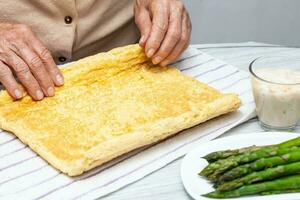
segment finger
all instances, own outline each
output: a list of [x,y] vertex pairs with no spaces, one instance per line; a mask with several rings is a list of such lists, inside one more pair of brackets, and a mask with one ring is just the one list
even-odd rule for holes
[[2,62],[0,60],[0,81],[4,86],[9,94],[13,99],[21,99],[23,95],[22,93],[22,89],[21,88],[15,79],[9,67]]
[[171,54],[169,54],[165,60],[160,63],[163,66],[165,66],[176,60],[187,47],[188,47],[191,33],[191,28],[189,24],[189,20],[187,15],[185,14],[184,13],[182,20],[182,28],[181,37],[179,41],[174,48]]
[[33,33],[29,33],[27,44],[31,47],[40,58],[44,64],[46,69],[49,73],[51,78],[56,86],[60,86],[64,84],[64,81],[63,76],[59,69],[55,63],[50,52],[49,51],[34,35]]
[[44,95],[37,81],[31,73],[29,68],[25,62],[12,51],[8,51],[7,53],[8,55],[5,61],[14,71],[22,84],[26,89],[31,97],[35,100],[42,100],[44,97]]
[[189,14],[185,9],[185,17],[182,19],[185,20],[184,24],[185,22],[187,29],[187,34],[188,36],[186,44],[184,48],[184,50],[187,49],[190,43],[192,29],[192,25]]
[[150,36],[147,41],[146,44],[145,48],[147,57],[151,57],[156,53],[160,46],[165,36],[166,32],[168,28],[169,14],[169,6],[168,1],[161,1],[159,5],[157,3],[153,3],[151,6],[151,10],[153,17],[151,31]]
[[147,39],[149,38],[150,33],[152,24],[151,21],[150,15],[148,11],[145,7],[141,6],[139,8],[136,4],[135,7],[135,22],[139,29],[141,33],[141,37],[139,42],[140,46],[145,47]]
[[177,3],[173,3],[170,8],[171,8],[169,25],[166,36],[165,37],[158,51],[153,57],[152,62],[155,64],[157,64],[164,60],[172,51],[175,46],[180,39],[181,38],[182,20],[182,14],[183,8],[182,4],[179,2]]
[[39,84],[42,90],[46,96],[54,96],[54,85],[50,76],[46,69],[44,64],[38,55],[28,46],[25,43],[21,42],[15,41],[15,47],[17,50],[16,54],[17,53],[26,63],[28,67],[29,65],[30,70]]

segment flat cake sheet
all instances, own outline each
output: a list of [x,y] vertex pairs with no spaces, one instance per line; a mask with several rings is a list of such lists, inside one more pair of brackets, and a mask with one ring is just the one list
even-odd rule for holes
[[132,152],[77,177],[70,177],[61,173],[52,167],[35,153],[27,146],[20,142],[15,136],[4,131],[0,132],[0,199],[94,199],[104,196],[140,179],[149,174],[163,167],[174,160],[182,156],[195,147],[215,138],[253,116],[255,108],[251,91],[251,86],[248,73],[240,71],[235,67],[202,52],[190,46],[184,53],[178,61],[172,64],[177,67],[184,73],[197,79],[223,92],[234,92],[239,94],[243,104],[237,112],[214,119],[182,132],[164,141]]

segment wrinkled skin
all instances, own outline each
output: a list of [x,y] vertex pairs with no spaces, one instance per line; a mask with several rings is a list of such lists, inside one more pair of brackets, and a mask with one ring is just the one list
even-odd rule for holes
[[[0,23],[0,81],[5,87],[10,95],[15,99],[21,99],[23,95],[23,88],[18,84],[22,84],[30,96],[35,100],[41,100],[46,96],[53,96],[55,92],[54,90],[54,86],[61,86],[63,83],[63,78],[50,53],[44,45],[37,38],[28,26],[20,24]],[[19,80],[19,82],[15,79],[14,74]]]
[[139,42],[140,45],[145,48],[146,55],[152,59],[153,64],[160,64],[164,66],[168,64],[177,59],[184,50],[188,47],[190,39],[192,26],[189,15],[182,2],[178,0],[137,0],[134,8],[135,14],[135,21],[141,33],[141,38]]

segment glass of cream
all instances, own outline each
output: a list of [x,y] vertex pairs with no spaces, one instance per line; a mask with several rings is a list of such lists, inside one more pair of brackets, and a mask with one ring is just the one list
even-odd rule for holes
[[254,60],[250,65],[249,69],[251,74],[252,88],[253,93],[256,106],[256,110],[261,126],[266,130],[273,130],[282,131],[286,130],[290,131],[295,128],[300,118],[300,58],[294,58],[286,56],[274,56],[272,57],[261,57]]

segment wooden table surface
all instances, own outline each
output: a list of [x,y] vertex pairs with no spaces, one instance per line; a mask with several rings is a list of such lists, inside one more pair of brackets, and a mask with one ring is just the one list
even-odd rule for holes
[[[179,158],[163,168],[126,187],[107,196],[102,198],[104,200],[178,200],[187,200],[191,199],[185,191],[181,182],[180,173],[180,166],[182,158]],[[281,55],[287,55],[300,58],[300,48],[292,48],[258,43],[248,42],[249,43],[225,44],[193,45],[200,50],[209,54],[219,59],[221,59],[239,68],[240,69],[248,71],[249,62],[260,56]],[[253,118],[247,122],[233,129],[226,133],[221,137],[238,134],[250,134],[253,132],[261,132],[263,131],[258,124],[257,118]],[[300,123],[294,132],[300,132]]]

